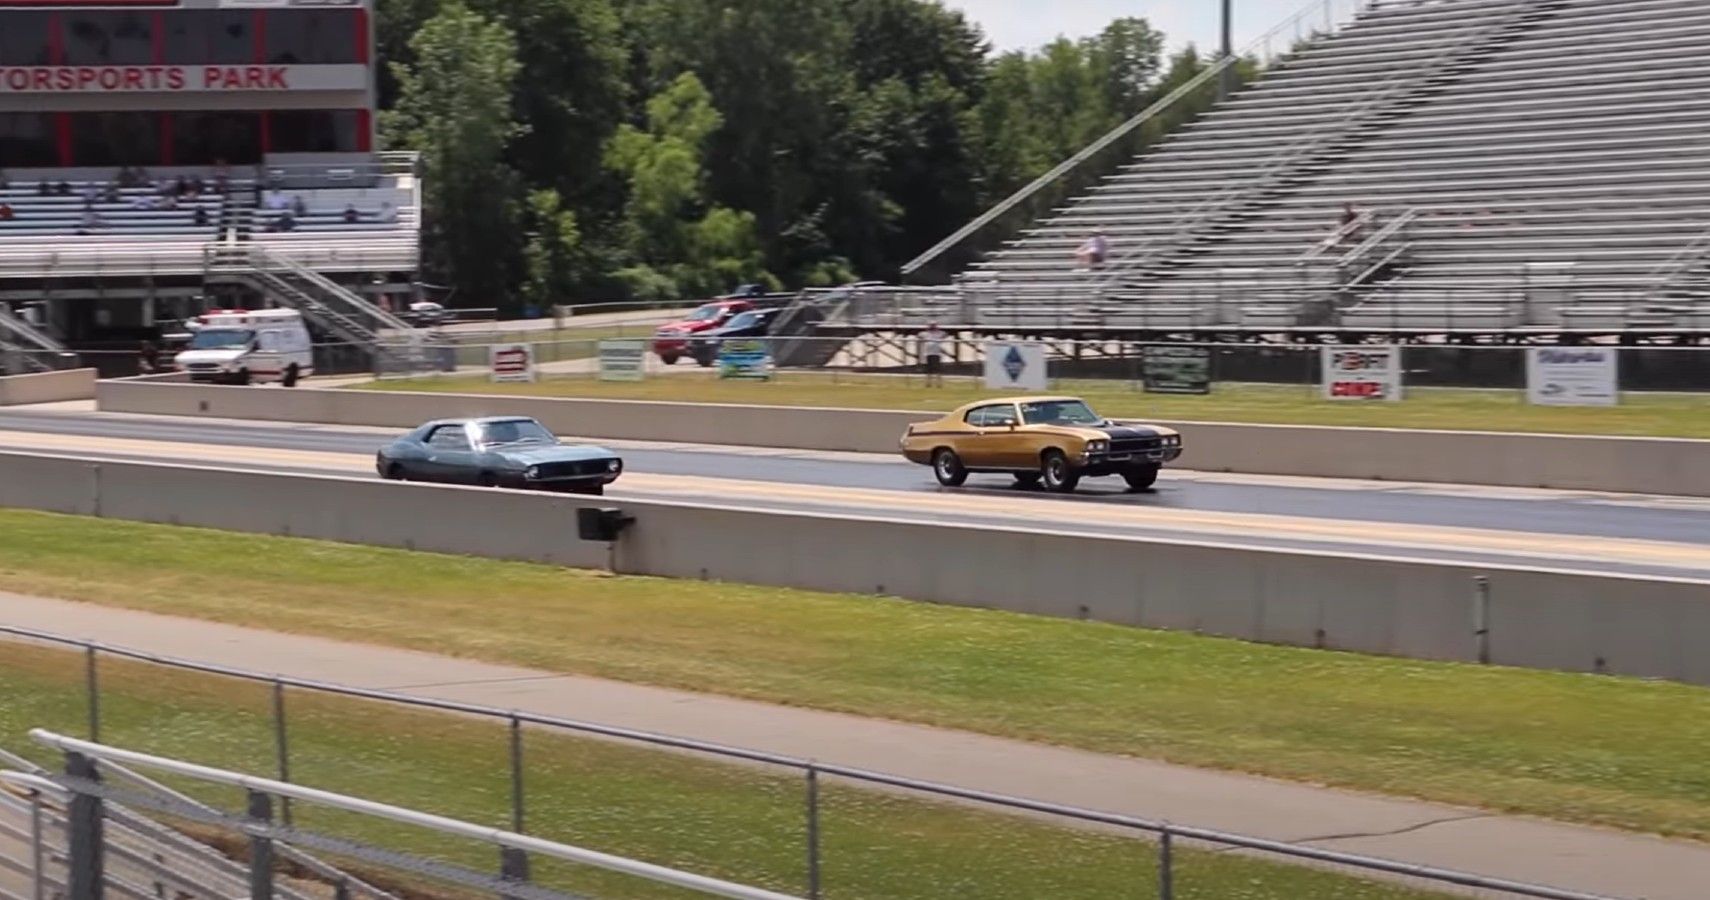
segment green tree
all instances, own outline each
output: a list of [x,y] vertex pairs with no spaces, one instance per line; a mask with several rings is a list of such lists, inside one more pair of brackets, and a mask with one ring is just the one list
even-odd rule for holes
[[575,297],[574,291],[586,278],[586,256],[576,215],[572,211],[564,209],[560,196],[552,189],[538,189],[529,193],[526,212],[528,236],[524,249],[525,280],[522,287],[522,296],[525,303],[542,310]]
[[515,41],[508,29],[470,10],[457,0],[448,0],[434,17],[423,24],[410,42],[415,64],[393,68],[400,89],[397,107],[385,114],[382,123],[391,145],[420,151],[424,181],[424,263],[431,276],[456,285],[468,302],[511,308],[521,269],[519,230],[519,178],[504,161],[507,148],[522,129],[511,116],[512,89],[518,70]]
[[647,103],[647,129],[622,125],[607,146],[606,165],[626,179],[629,192],[625,212],[627,243],[633,263],[617,274],[637,296],[659,299],[712,294],[746,281],[776,282],[765,270],[754,214],[708,203],[705,194],[706,173],[702,162],[710,139],[725,123],[700,78],[685,72]]

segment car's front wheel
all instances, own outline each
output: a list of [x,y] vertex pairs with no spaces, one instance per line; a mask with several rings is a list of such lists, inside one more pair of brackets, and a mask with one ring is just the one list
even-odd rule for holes
[[940,448],[933,454],[933,465],[935,477],[942,486],[955,487],[963,485],[969,476],[967,470],[957,454],[949,448]]
[[661,363],[667,366],[673,365],[678,361],[679,356],[675,354],[660,354],[660,359]]
[[1159,475],[1160,467],[1156,465],[1147,465],[1145,466],[1137,466],[1124,470],[1122,476],[1130,489],[1138,491],[1151,488],[1155,483]]
[[1069,493],[1075,490],[1080,480],[1080,475],[1070,464],[1067,457],[1059,450],[1053,449],[1045,452],[1042,459],[1040,476],[1046,489],[1058,493]]

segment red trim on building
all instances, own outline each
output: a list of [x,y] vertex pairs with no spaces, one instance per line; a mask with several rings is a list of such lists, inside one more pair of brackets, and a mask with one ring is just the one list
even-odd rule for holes
[[174,165],[175,147],[175,130],[173,114],[169,112],[159,112],[157,116],[161,164],[165,166]]
[[57,147],[59,159],[59,165],[63,167],[70,167],[74,165],[74,144],[71,113],[63,112],[53,113]]
[[164,13],[160,11],[155,11],[150,14],[151,21],[152,43],[152,62],[157,65],[164,63],[165,49],[165,37],[167,28],[165,22]]
[[253,40],[253,63],[262,64],[266,62],[266,54],[267,9],[258,9],[253,12],[252,24]]
[[354,37],[356,41],[355,58],[358,63],[366,66],[370,64],[369,51],[370,42],[369,31],[370,20],[368,10],[359,7],[355,12],[354,21]]
[[357,109],[357,152],[372,152],[372,114],[368,108]]
[[65,57],[64,48],[62,13],[54,12],[49,15],[49,47],[50,65],[59,66],[64,64]]

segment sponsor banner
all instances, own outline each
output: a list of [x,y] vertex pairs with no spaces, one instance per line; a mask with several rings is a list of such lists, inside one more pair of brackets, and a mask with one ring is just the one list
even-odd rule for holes
[[1527,364],[1528,401],[1532,404],[1554,406],[1611,406],[1619,404],[1618,373],[1619,350],[1607,347],[1528,347]]
[[1392,345],[1326,346],[1322,348],[1322,382],[1325,399],[1336,400],[1401,401],[1403,392],[1402,353],[1400,347]]
[[536,376],[532,344],[493,345],[489,346],[489,362],[492,382],[535,382]]
[[1043,391],[1048,389],[1048,370],[1044,344],[1029,342],[987,341],[985,345],[984,384],[988,389],[1005,390]]
[[768,380],[771,376],[772,362],[766,341],[752,339],[728,339],[721,342],[717,358],[719,378],[730,378]]
[[1211,349],[1206,347],[1146,346],[1142,351],[1142,368],[1145,391],[1151,393],[1176,394],[1209,394],[1211,390]]
[[603,381],[640,381],[644,379],[647,342],[643,340],[601,340],[598,345],[599,379]]
[[0,66],[0,94],[177,93],[366,90],[368,74],[366,65],[307,65],[185,66],[163,65],[122,66],[38,66],[32,67]]

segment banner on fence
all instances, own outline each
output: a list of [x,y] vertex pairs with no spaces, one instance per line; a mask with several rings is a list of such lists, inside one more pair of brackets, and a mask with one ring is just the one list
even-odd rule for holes
[[985,344],[984,383],[986,388],[996,390],[1044,391],[1048,389],[1048,371],[1044,344],[1024,342],[989,341]]
[[1401,401],[1403,394],[1402,348],[1392,345],[1355,346],[1326,346],[1322,348],[1322,381],[1324,398],[1332,400]]
[[1142,367],[1144,390],[1151,393],[1176,394],[1209,394],[1211,390],[1211,349],[1206,347],[1146,346],[1142,351]]
[[489,364],[492,382],[532,382],[536,380],[535,362],[532,344],[521,344],[493,345],[489,346]]
[[644,379],[647,344],[645,340],[601,340],[598,345],[599,379],[603,381],[640,381]]
[[772,359],[766,342],[752,339],[728,339],[721,342],[717,359],[720,378],[754,379],[765,380],[771,377]]
[[1528,402],[1537,405],[1562,406],[1613,406],[1619,403],[1618,374],[1618,349],[1604,347],[1534,347],[1528,349],[1527,362]]

